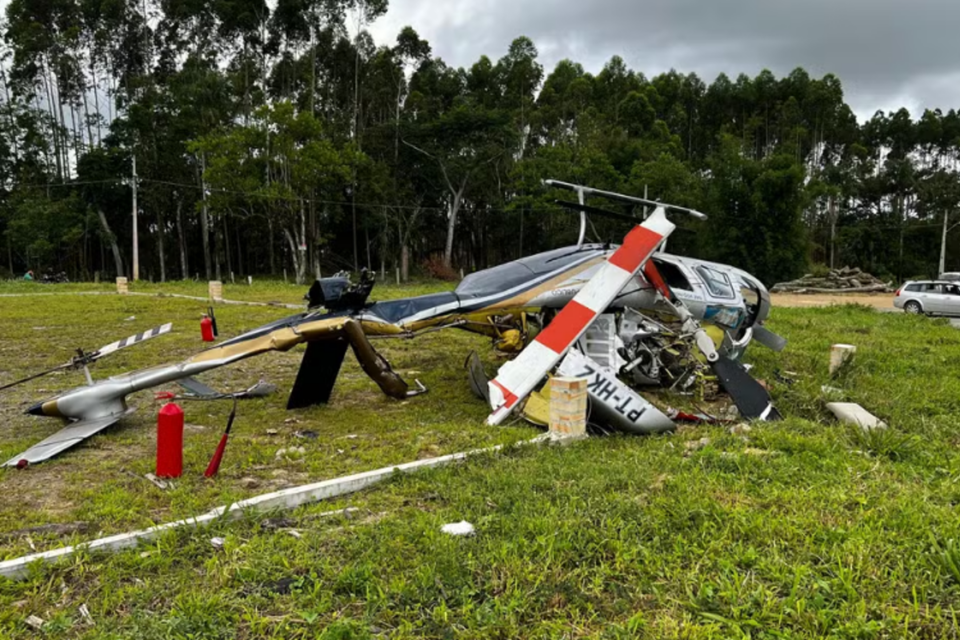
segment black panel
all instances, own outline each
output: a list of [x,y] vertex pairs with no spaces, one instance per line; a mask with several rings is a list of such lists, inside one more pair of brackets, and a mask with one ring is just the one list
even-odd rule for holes
[[342,339],[321,341],[308,343],[296,381],[290,395],[287,406],[288,410],[303,408],[328,403],[348,347],[347,340]]
[[368,312],[391,323],[396,323],[427,310],[446,305],[459,302],[458,296],[452,292],[445,292],[418,297],[377,303],[368,308]]
[[757,420],[762,418],[767,421],[776,421],[783,418],[773,406],[769,395],[762,385],[737,363],[721,354],[719,360],[711,366],[718,377],[723,387],[733,399],[742,417],[748,420]]

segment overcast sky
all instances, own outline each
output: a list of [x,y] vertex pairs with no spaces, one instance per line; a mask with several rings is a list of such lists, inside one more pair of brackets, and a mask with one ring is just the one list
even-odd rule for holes
[[[573,59],[595,74],[612,55],[621,55],[631,67],[650,77],[674,67],[683,73],[694,71],[709,83],[722,71],[734,78],[742,71],[752,75],[767,67],[780,77],[800,65],[817,78],[830,71],[841,78],[848,101],[862,120],[880,109],[887,111],[906,106],[916,118],[924,108],[960,108],[960,53],[956,44],[960,27],[960,0],[391,0],[388,14],[369,27],[379,44],[392,44],[401,27],[411,24],[449,65],[470,67],[483,53],[495,60],[503,55],[514,38],[523,34],[534,40],[548,73],[563,58]],[[3,10],[9,0],[0,0]]]
[[960,54],[957,43],[960,26],[960,0],[390,0],[390,12],[369,28],[379,43],[390,45],[401,28],[409,24],[431,43],[435,53],[454,66],[471,66],[483,53],[495,60],[502,56],[515,36],[526,35],[535,42],[548,73],[563,57],[582,63],[588,71],[597,72],[612,55],[621,55],[631,67],[650,77],[673,67],[682,72],[696,71],[708,84],[722,71],[734,78],[742,71],[752,76],[767,67],[780,77],[800,65],[817,78],[831,72],[841,77],[847,100],[861,119],[870,117],[877,109],[894,110],[904,106],[916,117],[926,108],[960,108]]

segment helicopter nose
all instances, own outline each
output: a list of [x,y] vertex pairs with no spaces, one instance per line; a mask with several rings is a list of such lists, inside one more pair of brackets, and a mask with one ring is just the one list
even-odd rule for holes
[[42,402],[35,405],[28,409],[26,413],[30,415],[41,416],[45,415],[43,412],[43,402]]

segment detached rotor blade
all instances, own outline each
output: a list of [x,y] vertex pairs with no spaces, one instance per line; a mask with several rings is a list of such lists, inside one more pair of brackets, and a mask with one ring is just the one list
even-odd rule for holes
[[91,355],[91,360],[97,360],[105,356],[124,348],[138,344],[150,339],[169,333],[172,329],[172,323],[168,323],[161,326],[129,337],[109,344],[99,349]]

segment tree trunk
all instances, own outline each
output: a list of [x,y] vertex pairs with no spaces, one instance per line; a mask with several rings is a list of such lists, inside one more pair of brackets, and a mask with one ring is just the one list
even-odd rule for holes
[[276,275],[277,271],[275,253],[275,240],[274,229],[272,219],[268,216],[269,243],[268,254],[269,252],[270,272],[271,275]]
[[939,277],[946,272],[946,257],[948,229],[949,214],[947,210],[945,210],[944,215],[941,252],[939,264],[939,271],[936,277]]
[[238,275],[242,275],[245,273],[243,257],[244,253],[241,242],[240,225],[236,223],[234,227],[237,246],[237,248]]
[[216,281],[222,282],[221,263],[220,234],[215,214],[211,219],[213,230],[213,241],[214,245],[213,250],[213,254],[215,269],[215,275]]
[[100,222],[106,236],[110,244],[114,259],[117,278],[124,275],[123,263],[119,247],[117,243],[116,238],[111,229],[102,208],[98,207],[97,210]]
[[158,246],[160,273],[160,281],[164,284],[166,281],[165,248],[165,240],[166,230],[165,221],[162,212],[162,207],[158,209]]
[[183,280],[189,280],[189,275],[188,256],[184,233],[183,229],[181,212],[183,201],[178,199],[177,203],[176,218],[176,222],[178,234],[178,241],[180,254],[181,274]]
[[297,284],[301,286],[304,282],[304,277],[306,269],[304,257],[299,250],[298,242],[295,240],[296,230],[291,234],[290,230],[284,229],[283,231],[290,247],[292,260]]
[[201,153],[200,158],[202,207],[201,212],[201,230],[205,268],[205,274],[208,281],[212,279],[212,264],[210,250],[209,227],[209,222],[206,193],[205,172],[205,155]]
[[838,215],[835,196],[831,196],[829,200],[830,232],[830,259],[829,261],[830,269],[835,269],[836,230]]
[[448,268],[452,268],[452,262],[456,223],[459,211],[462,201],[462,197],[466,187],[466,180],[464,180],[459,190],[453,195],[453,199],[449,208],[448,226],[444,258],[444,265]]
[[230,241],[229,230],[227,224],[227,215],[223,215],[223,242],[225,251],[227,272],[229,274],[234,273],[232,257],[232,253],[230,245]]

